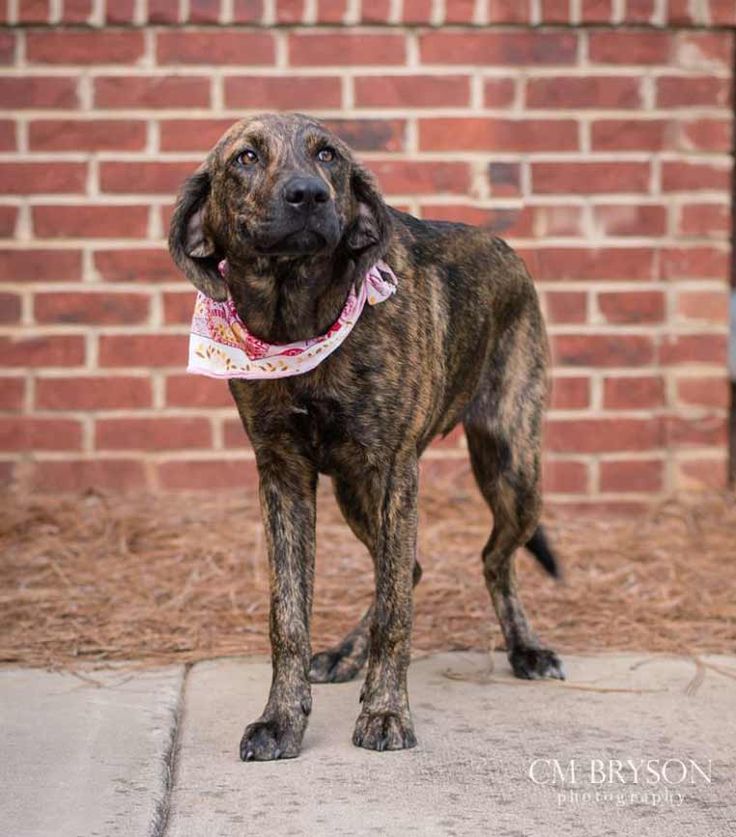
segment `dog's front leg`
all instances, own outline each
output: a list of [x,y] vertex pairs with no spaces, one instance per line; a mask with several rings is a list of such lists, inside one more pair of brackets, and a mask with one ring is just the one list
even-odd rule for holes
[[416,743],[407,692],[407,673],[410,657],[413,573],[416,552],[418,467],[415,455],[391,462],[385,479],[383,497],[378,512],[375,564],[376,596],[370,632],[370,648],[366,680],[361,693],[362,709],[357,721],[353,738],[354,744],[373,750],[394,750],[414,747]]
[[314,571],[315,536],[315,495],[317,475],[313,465],[297,454],[267,451],[257,453],[260,483],[259,492],[268,548],[270,577],[270,637],[272,649],[272,682],[268,701],[261,717],[246,728],[240,744],[240,755],[243,760],[267,760],[296,757],[299,753],[311,708],[311,690],[308,676],[311,653],[309,629]]

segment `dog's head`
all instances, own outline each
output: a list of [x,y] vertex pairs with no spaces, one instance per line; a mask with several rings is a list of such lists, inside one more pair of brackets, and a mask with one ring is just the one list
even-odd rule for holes
[[170,227],[169,246],[173,259],[193,284],[208,296],[222,301],[227,295],[227,287],[217,268],[222,258],[232,265],[245,265],[265,260],[322,260],[338,254],[363,271],[385,253],[390,232],[390,217],[370,174],[354,160],[349,147],[317,121],[301,114],[265,114],[240,120],[228,130],[180,192]]

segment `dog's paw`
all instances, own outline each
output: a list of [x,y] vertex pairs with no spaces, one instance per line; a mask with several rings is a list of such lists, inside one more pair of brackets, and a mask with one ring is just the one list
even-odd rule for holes
[[312,655],[309,677],[311,683],[338,683],[347,682],[355,678],[361,670],[364,661],[355,659],[342,653],[338,650],[329,650]]
[[240,758],[244,761],[264,761],[297,757],[300,751],[302,734],[297,733],[288,723],[280,723],[275,720],[261,720],[247,726],[240,743]]
[[353,736],[353,743],[357,746],[377,751],[409,749],[416,746],[416,739],[411,719],[408,715],[404,716],[394,712],[369,712],[363,711],[358,718]]
[[510,653],[509,658],[515,677],[526,679],[537,679],[550,678],[564,680],[565,676],[564,669],[561,661],[555,652],[549,649],[531,646],[517,648]]

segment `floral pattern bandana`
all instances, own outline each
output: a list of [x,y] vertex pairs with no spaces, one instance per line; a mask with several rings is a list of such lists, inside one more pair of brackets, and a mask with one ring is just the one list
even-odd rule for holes
[[[396,276],[388,265],[380,261],[367,272],[359,291],[353,287],[337,320],[325,333],[319,336],[286,344],[268,343],[251,334],[237,313],[235,305],[231,298],[221,302],[215,301],[199,292],[196,299],[190,334],[188,372],[218,378],[266,379],[286,377],[304,373],[314,368],[341,345],[350,333],[361,314],[366,303],[374,305],[384,301],[397,290]],[[227,263],[224,259],[218,266],[222,276],[227,272]]]

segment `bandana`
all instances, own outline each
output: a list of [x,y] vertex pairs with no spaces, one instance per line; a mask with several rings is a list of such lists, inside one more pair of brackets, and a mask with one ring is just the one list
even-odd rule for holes
[[[379,262],[368,271],[358,291],[353,287],[337,320],[323,335],[286,344],[264,342],[250,333],[238,314],[231,298],[218,303],[198,291],[190,333],[188,372],[218,378],[266,379],[286,377],[304,373],[314,368],[341,345],[350,333],[361,314],[366,303],[374,305],[384,301],[396,291],[396,277],[390,267],[383,262]],[[227,272],[227,263],[224,259],[218,266],[222,276]]]

